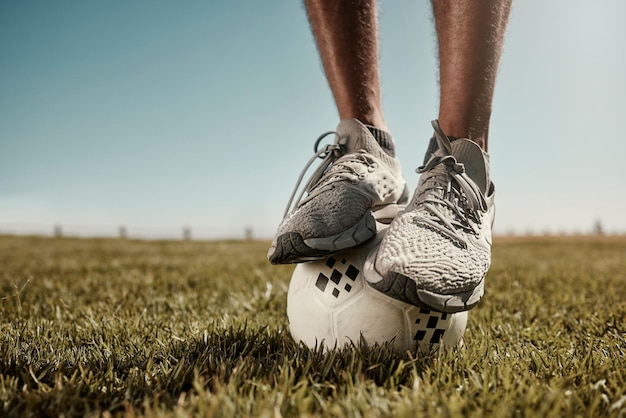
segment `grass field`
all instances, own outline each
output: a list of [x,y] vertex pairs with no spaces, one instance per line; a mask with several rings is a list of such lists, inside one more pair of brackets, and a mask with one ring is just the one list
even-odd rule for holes
[[265,416],[410,417],[415,416],[484,417],[626,416],[626,238],[538,238],[497,240],[493,249],[493,264],[487,278],[487,296],[470,314],[464,346],[422,358],[391,351],[390,347],[355,347],[325,354],[295,344],[289,336],[286,309],[286,292],[293,266],[272,266],[264,259],[268,242],[245,241],[219,242],[147,242],[141,241],[61,239],[0,236],[0,416],[177,416]]

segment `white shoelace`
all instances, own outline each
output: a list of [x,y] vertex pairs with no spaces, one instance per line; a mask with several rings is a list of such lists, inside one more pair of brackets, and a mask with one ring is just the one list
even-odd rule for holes
[[[320,193],[333,183],[338,181],[347,180],[355,183],[364,178],[364,172],[355,167],[364,167],[371,172],[376,168],[377,164],[364,149],[346,155],[345,144],[336,131],[328,131],[319,136],[314,145],[314,154],[305,165],[298,178],[294,189],[287,204],[283,217],[287,216],[292,210],[302,205]],[[295,201],[294,206],[294,199],[306,173],[317,158],[321,158],[322,162],[315,170]],[[335,135],[334,143],[326,145],[319,151],[318,148],[321,141],[329,135]],[[307,196],[303,198],[305,192]]]
[[[467,242],[459,232],[462,231],[470,233],[476,236],[480,233],[479,225],[481,217],[479,213],[488,211],[485,197],[477,185],[466,173],[464,164],[457,161],[453,155],[450,141],[441,129],[437,121],[433,121],[438,149],[432,154],[426,164],[416,170],[419,174],[428,173],[423,183],[425,186],[420,195],[425,196],[418,204],[423,206],[431,214],[420,219],[425,223],[436,230],[442,232],[459,243],[463,248],[467,248]],[[440,208],[446,208],[455,215],[451,219]]]

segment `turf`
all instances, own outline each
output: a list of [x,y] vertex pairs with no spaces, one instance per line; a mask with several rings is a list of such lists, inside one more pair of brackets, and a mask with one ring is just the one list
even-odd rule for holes
[[326,354],[297,345],[289,336],[286,313],[286,294],[292,266],[272,266],[264,259],[268,242],[253,241],[211,242],[150,242],[127,240],[92,240],[2,236],[0,240],[0,416],[147,416],[151,417],[224,416],[450,417],[519,416],[626,416],[626,238],[566,238],[499,239],[494,243],[492,268],[487,276],[487,295],[478,307],[470,312],[464,346],[425,357],[393,352],[390,347],[358,345]]

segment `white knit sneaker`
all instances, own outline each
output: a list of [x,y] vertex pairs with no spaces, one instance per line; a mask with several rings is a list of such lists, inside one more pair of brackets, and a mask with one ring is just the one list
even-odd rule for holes
[[[324,258],[334,253],[354,247],[376,236],[376,220],[387,224],[408,201],[408,193],[398,160],[385,152],[365,125],[354,119],[341,120],[336,132],[328,132],[319,137],[315,146],[316,153],[304,169],[288,204],[284,217],[268,252],[268,259],[274,264],[294,263]],[[304,173],[317,157],[323,158],[323,162],[313,174],[300,195],[294,209],[290,209]],[[335,142],[318,151],[319,142],[329,135],[335,135]]]
[[371,254],[365,266],[365,277],[372,286],[388,295],[414,305],[449,313],[468,310],[479,302],[484,293],[484,277],[490,265],[491,231],[494,215],[494,186],[489,177],[489,156],[475,143],[466,139],[449,140],[442,131],[437,121],[433,121],[435,134],[427,153],[424,166],[417,169],[421,175],[414,197],[405,210],[394,219],[377,251]]

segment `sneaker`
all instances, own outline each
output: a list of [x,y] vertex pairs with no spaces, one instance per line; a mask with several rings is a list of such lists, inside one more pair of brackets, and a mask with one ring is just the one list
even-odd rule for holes
[[468,310],[479,302],[484,293],[484,277],[490,265],[491,231],[494,215],[494,186],[489,177],[489,156],[475,143],[467,139],[450,140],[442,131],[437,121],[432,122],[435,132],[427,153],[424,165],[417,170],[421,175],[414,197],[404,211],[391,223],[389,230],[378,249],[370,255],[366,264],[366,278],[373,287],[388,295],[411,304],[442,312],[451,313]]
[[[268,252],[268,258],[272,264],[294,263],[320,259],[363,243],[376,235],[376,221],[388,224],[408,201],[408,193],[398,160],[384,150],[367,127],[356,119],[346,119],[339,124],[336,132],[328,132],[319,137],[314,148],[316,152],[303,171],[287,206],[284,217]],[[298,198],[295,207],[291,210],[292,202],[306,171],[317,157],[324,159],[319,168],[315,171]],[[319,142],[329,135],[335,135],[335,142],[318,151]]]

